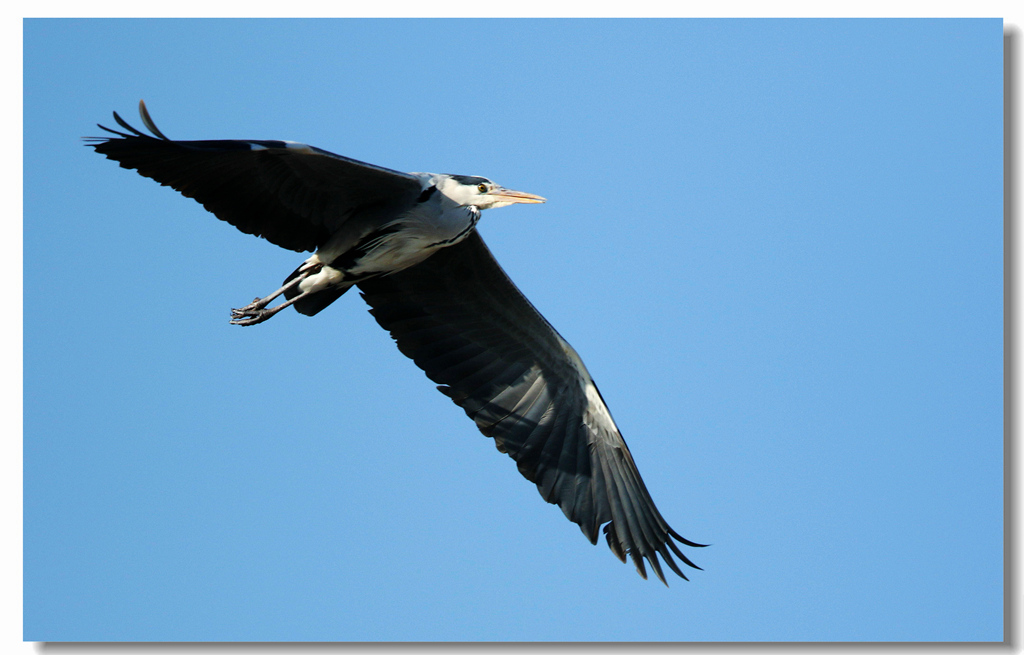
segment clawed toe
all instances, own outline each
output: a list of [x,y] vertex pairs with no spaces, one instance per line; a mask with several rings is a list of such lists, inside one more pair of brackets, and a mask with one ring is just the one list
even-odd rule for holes
[[235,315],[242,312],[250,312],[262,309],[268,304],[270,299],[264,299],[257,297],[249,304],[239,309],[232,309],[232,314]]
[[245,307],[231,310],[232,319],[229,322],[234,325],[252,325],[257,324],[266,320],[276,312],[271,311],[261,308],[253,307],[253,304]]

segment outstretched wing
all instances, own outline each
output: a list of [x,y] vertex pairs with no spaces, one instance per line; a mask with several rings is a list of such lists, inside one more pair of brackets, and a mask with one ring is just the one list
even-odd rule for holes
[[233,140],[171,141],[159,131],[149,116],[144,104],[140,100],[140,114],[144,124],[155,136],[146,135],[132,127],[115,112],[114,118],[126,133],[99,126],[117,137],[91,137],[89,145],[106,157],[193,198],[218,217],[246,233],[264,237],[275,245],[300,252],[314,250],[324,243],[355,215],[369,221],[375,216],[392,216],[406,206],[412,206],[421,191],[420,181],[414,176],[343,157],[305,144],[282,141]]
[[697,569],[672,540],[698,547],[672,530],[655,507],[624,441],[581,359],[510,281],[476,231],[459,244],[442,249],[422,263],[401,272],[358,283],[376,321],[391,333],[402,353],[411,358],[443,392],[466,411],[485,435],[494,438],[497,448],[515,460],[521,473],[537,485],[544,500],[558,505],[594,544],[602,523],[609,547],[623,562],[628,554],[645,579],[644,557],[648,560],[661,580],[665,581],[657,555],[661,554],[672,570],[685,579],[671,554]]

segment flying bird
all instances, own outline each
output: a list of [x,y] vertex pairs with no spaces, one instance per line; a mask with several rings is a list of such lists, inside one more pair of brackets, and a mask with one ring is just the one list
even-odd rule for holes
[[519,291],[494,258],[476,229],[483,209],[546,202],[541,196],[508,189],[479,176],[397,172],[296,142],[269,140],[170,140],[156,126],[140,100],[140,116],[149,136],[112,114],[124,132],[98,125],[115,137],[87,137],[87,145],[116,162],[198,201],[218,218],[285,249],[313,253],[272,292],[232,311],[231,324],[254,325],[267,320],[289,305],[304,315],[315,316],[355,284],[376,320],[425,374],[475,421],[478,429],[514,460],[523,476],[536,484],[544,500],[556,505],[595,545],[602,525],[610,549],[624,563],[628,555],[646,580],[645,559],[667,586],[658,555],[683,579],[687,579],[671,555],[698,570],[674,542],[693,547],[704,546],[682,537],[667,524],[652,500],[624,440],[594,382],[577,353]]

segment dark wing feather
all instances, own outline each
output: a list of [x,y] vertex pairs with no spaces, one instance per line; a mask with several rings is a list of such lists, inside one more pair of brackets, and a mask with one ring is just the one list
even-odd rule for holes
[[139,103],[143,122],[156,137],[137,131],[115,113],[114,118],[126,133],[99,126],[117,137],[91,137],[89,145],[106,157],[195,199],[218,217],[246,233],[264,237],[275,245],[300,252],[316,249],[356,215],[363,221],[371,221],[377,216],[392,216],[404,207],[413,205],[421,190],[419,180],[414,176],[346,158],[315,147],[282,141],[233,140],[185,141],[168,140],[153,124],[144,105]]
[[624,441],[578,355],[522,295],[493,258],[480,236],[474,232],[461,243],[440,250],[422,263],[398,273],[358,283],[376,321],[391,333],[402,353],[411,358],[443,392],[464,409],[484,434],[493,438],[499,450],[514,458],[521,473],[537,485],[544,500],[558,505],[594,544],[603,523],[609,547],[622,561],[629,555],[645,579],[644,557],[649,561],[660,579],[665,580],[657,557],[659,553],[676,573],[685,578],[670,553],[697,569],[679,550],[673,539],[689,546],[700,546],[681,537],[667,525],[652,501]]

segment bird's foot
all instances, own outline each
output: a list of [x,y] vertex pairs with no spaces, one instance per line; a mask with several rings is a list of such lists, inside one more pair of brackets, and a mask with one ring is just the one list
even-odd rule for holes
[[245,307],[231,310],[232,318],[229,322],[234,325],[241,325],[246,326],[253,325],[264,322],[276,313],[276,311],[264,309],[259,303],[258,297],[253,303]]
[[232,309],[232,313],[239,312],[248,312],[262,309],[268,305],[273,298],[271,297],[264,298],[256,297],[250,304],[238,309]]
[[243,307],[231,310],[232,318],[230,324],[248,326],[264,322],[283,309],[291,305],[307,294],[299,294],[288,300],[270,308],[267,307],[272,301],[283,293],[291,286],[295,286],[295,282],[291,282],[274,293],[263,298],[256,298],[249,304]]

